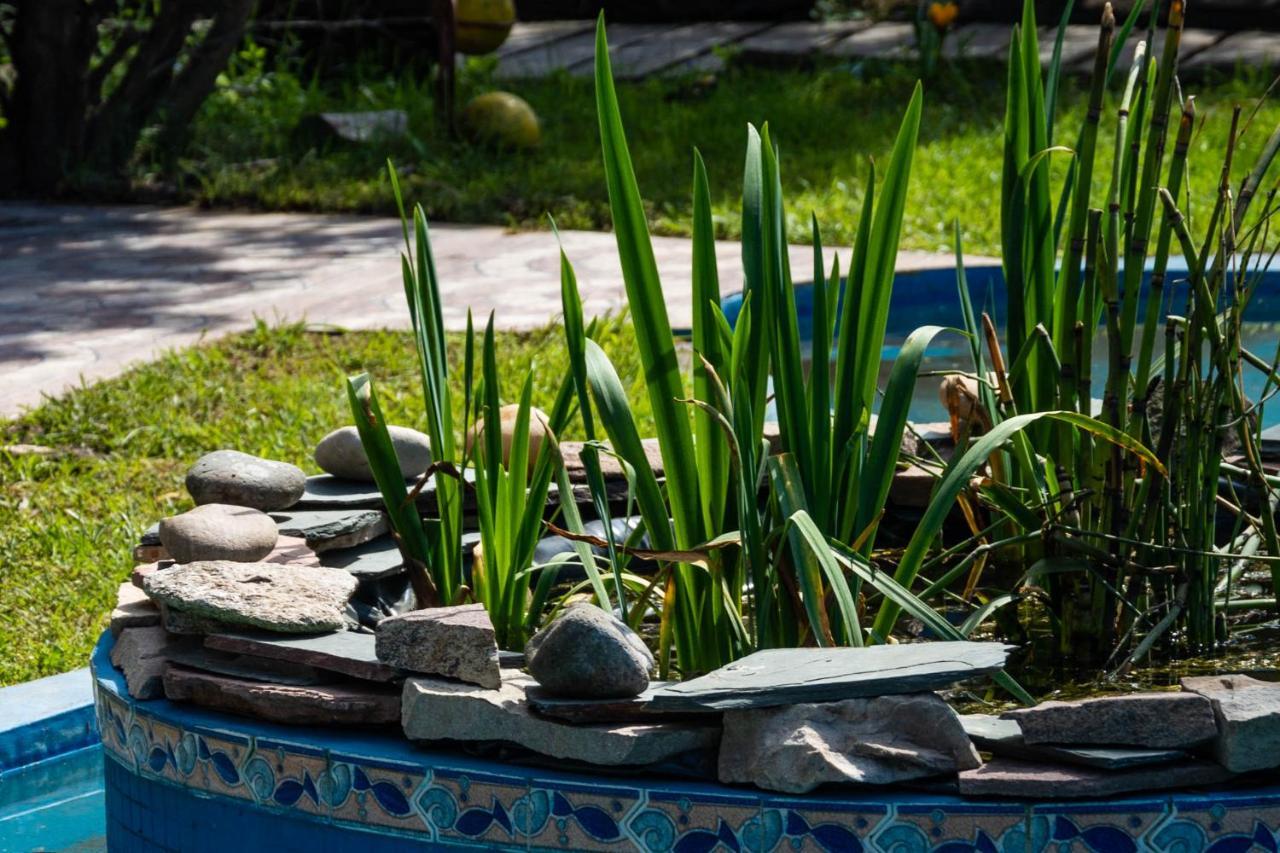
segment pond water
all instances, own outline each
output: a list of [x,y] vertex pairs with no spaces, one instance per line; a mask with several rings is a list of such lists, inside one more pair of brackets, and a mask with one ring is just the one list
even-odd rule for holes
[[103,770],[103,751],[98,744],[0,774],[0,853],[26,853],[30,851],[67,851],[71,853],[94,853],[107,850]]
[[[892,364],[909,333],[926,324],[962,329],[963,323],[954,270],[936,269],[901,273],[896,276],[880,373],[880,388],[887,382]],[[1280,340],[1280,269],[1266,272],[1264,278],[1248,308],[1242,334],[1243,346],[1266,361],[1274,360]],[[1005,296],[1003,274],[998,266],[973,266],[965,269],[975,313],[988,309],[1003,336]],[[973,371],[967,338],[956,331],[940,334],[928,349],[920,372]],[[947,421],[947,414],[937,394],[941,378],[929,376],[918,381],[910,412],[910,420],[917,423]],[[1169,264],[1166,293],[1179,314],[1185,301],[1185,262],[1175,257]],[[797,311],[803,341],[812,341],[812,284],[796,284]],[[1100,326],[1094,338],[1092,372],[1096,397],[1101,397],[1101,384],[1107,373],[1106,331]],[[1244,388],[1249,399],[1259,400],[1264,391],[1265,379],[1259,371],[1246,367],[1244,371]],[[721,303],[730,322],[734,322],[741,307],[741,293],[724,298]],[[1263,427],[1280,424],[1280,403],[1263,407]],[[1163,324],[1156,334],[1157,356],[1163,352]]]

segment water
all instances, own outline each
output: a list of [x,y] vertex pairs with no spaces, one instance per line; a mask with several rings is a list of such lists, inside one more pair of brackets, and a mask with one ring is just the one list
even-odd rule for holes
[[32,851],[66,851],[70,853],[95,853],[106,850],[106,831],[102,748],[94,745],[0,774],[0,853],[28,853]]

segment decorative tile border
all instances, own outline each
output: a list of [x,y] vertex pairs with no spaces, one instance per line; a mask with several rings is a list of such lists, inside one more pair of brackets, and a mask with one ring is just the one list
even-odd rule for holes
[[136,778],[140,792],[148,782],[227,803],[242,802],[247,819],[272,820],[272,813],[328,832],[345,828],[365,831],[351,840],[354,850],[373,832],[383,837],[489,849],[675,851],[679,853],[799,853],[803,851],[882,851],[888,853],[1104,853],[1149,850],[1161,853],[1280,851],[1280,787],[1201,794],[1032,805],[1013,801],[968,801],[952,796],[897,791],[846,795],[782,796],[741,788],[674,781],[562,773],[420,750],[400,738],[280,727],[158,701],[138,703],[128,698],[121,677],[109,664],[110,637],[105,635],[94,655],[95,710],[107,759]]

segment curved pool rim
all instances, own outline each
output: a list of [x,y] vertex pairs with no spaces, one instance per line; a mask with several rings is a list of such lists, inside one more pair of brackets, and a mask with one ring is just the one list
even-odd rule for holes
[[96,710],[104,747],[109,851],[129,851],[386,851],[420,847],[468,846],[501,850],[780,851],[819,850],[954,853],[1026,850],[1241,850],[1255,843],[1273,851],[1280,840],[1280,786],[1061,802],[987,801],[908,791],[851,791],[792,796],[656,777],[594,775],[506,764],[415,747],[399,736],[306,727],[286,727],[158,700],[134,702],[108,658],[113,639],[106,633],[92,656]]

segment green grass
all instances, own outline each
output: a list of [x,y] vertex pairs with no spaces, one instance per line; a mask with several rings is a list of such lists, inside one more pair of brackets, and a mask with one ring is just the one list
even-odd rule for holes
[[[187,152],[175,166],[139,166],[138,181],[172,183],[184,197],[207,204],[282,209],[394,213],[383,162],[389,154],[402,169],[407,199],[421,202],[434,221],[483,222],[538,229],[549,211],[563,228],[607,228],[610,224],[589,80],[561,75],[548,80],[496,83],[475,66],[463,75],[460,97],[503,86],[528,100],[542,119],[543,145],[532,153],[498,152],[447,139],[433,123],[429,82],[356,67],[342,84],[304,86],[288,71],[266,71],[253,53],[242,55],[201,114]],[[712,82],[689,78],[620,85],[619,97],[648,214],[656,232],[685,235],[690,230],[692,147],[698,145],[709,165],[715,227],[720,237],[737,236],[740,183],[747,122],[770,122],[781,150],[790,239],[807,241],[810,211],[817,213],[827,243],[848,245],[852,239],[869,157],[884,160],[914,80],[911,66],[837,67],[805,72],[733,67]],[[1004,68],[991,62],[951,65],[925,87],[924,114],[904,223],[903,247],[930,250],[950,249],[951,223],[959,217],[970,253],[997,254]],[[1232,79],[1186,85],[1196,95],[1203,123],[1192,148],[1190,177],[1199,199],[1212,197],[1233,103],[1252,104],[1266,88],[1267,78],[1249,72]],[[403,108],[412,117],[410,138],[362,147],[314,147],[292,138],[291,130],[303,114],[322,109],[361,109]],[[1083,80],[1066,80],[1057,144],[1073,145],[1084,107]],[[1246,163],[1280,117],[1280,102],[1263,107],[1238,159]],[[1101,197],[1112,153],[1099,156],[1097,196]],[[1101,138],[1107,138],[1115,117],[1109,104]],[[1058,155],[1054,164],[1060,177],[1068,159]]]
[[[53,447],[63,452],[59,457],[14,456],[0,449],[0,611],[0,686],[82,667],[113,605],[118,584],[129,577],[132,546],[151,523],[192,506],[182,482],[187,467],[206,450],[228,447],[298,464],[310,473],[319,473],[309,453],[326,432],[350,421],[343,378],[366,369],[375,375],[389,420],[421,427],[405,413],[423,411],[410,336],[401,332],[311,333],[298,326],[260,328],[170,355],[42,405],[13,422],[0,422],[0,446],[24,443]],[[504,379],[503,399],[514,400],[526,374],[534,375],[534,404],[549,408],[561,378],[567,372],[560,329],[498,336],[499,372]],[[602,341],[624,379],[646,435],[653,431],[629,326],[618,322],[607,327]],[[449,345],[461,348],[462,335],[454,335]]]

